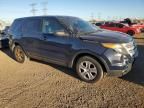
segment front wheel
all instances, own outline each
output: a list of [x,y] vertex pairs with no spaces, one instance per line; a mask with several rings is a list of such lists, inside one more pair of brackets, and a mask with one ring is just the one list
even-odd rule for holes
[[24,63],[26,59],[27,58],[25,53],[21,47],[21,46],[18,45],[14,47],[14,51],[13,52],[15,60],[20,63]]
[[102,79],[104,75],[103,70],[100,64],[93,58],[88,56],[83,56],[85,57],[81,57],[76,64],[76,71],[79,77],[84,81],[90,83],[96,82]]

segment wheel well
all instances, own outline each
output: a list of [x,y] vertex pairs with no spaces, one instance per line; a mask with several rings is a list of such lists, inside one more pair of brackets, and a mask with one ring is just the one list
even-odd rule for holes
[[79,59],[80,58],[86,56],[92,57],[92,58],[96,59],[99,64],[100,62],[100,66],[101,65],[104,72],[107,72],[107,70],[103,62],[98,58],[92,55],[87,53],[82,53],[84,54],[80,54],[76,56],[73,62],[73,68],[75,68],[76,64]]
[[132,32],[135,34],[135,31],[133,30],[128,30],[127,33]]
[[23,48],[19,43],[15,42],[13,48],[18,45],[22,48],[25,53],[27,57],[29,57],[25,50]]
[[12,51],[13,51],[15,46],[19,45],[20,44],[16,42],[14,43],[13,43],[12,47]]
[[15,46],[20,45],[16,42],[14,42],[11,47],[11,51],[13,52]]
[[19,45],[19,43],[15,42],[15,46]]

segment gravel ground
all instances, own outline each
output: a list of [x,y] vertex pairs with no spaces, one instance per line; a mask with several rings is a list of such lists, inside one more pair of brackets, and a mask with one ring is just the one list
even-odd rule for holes
[[143,69],[144,63],[144,46],[140,44],[139,48],[140,54],[131,72],[122,78],[106,77],[100,82],[94,84],[90,84],[80,81],[72,70],[62,67],[54,65],[33,60],[29,61],[24,64],[20,64],[15,61],[11,57],[9,50],[1,50],[0,53],[0,108],[144,108],[144,67]]

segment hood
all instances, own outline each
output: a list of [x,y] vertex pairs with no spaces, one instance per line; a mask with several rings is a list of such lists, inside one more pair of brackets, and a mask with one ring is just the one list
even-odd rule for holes
[[144,24],[136,24],[132,25],[132,27],[137,27],[144,28]]
[[85,40],[94,41],[102,43],[127,43],[133,40],[134,39],[130,36],[124,33],[119,32],[115,32],[107,30],[100,30],[95,33],[93,33],[86,35],[80,36],[81,39]]

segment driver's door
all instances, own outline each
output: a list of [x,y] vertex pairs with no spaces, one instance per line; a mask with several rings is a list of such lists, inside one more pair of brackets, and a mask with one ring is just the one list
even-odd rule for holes
[[52,62],[56,62],[57,64],[66,65],[66,64],[68,61],[68,56],[70,52],[72,44],[71,46],[70,42],[71,44],[71,38],[63,25],[60,24],[56,19],[46,18],[47,19],[43,19],[42,28],[42,34],[41,41],[39,41],[39,47],[40,51],[39,53],[45,61],[46,60]]
[[116,25],[116,31],[122,32],[126,32],[124,31],[126,30],[124,25],[120,24],[116,24],[115,27]]

